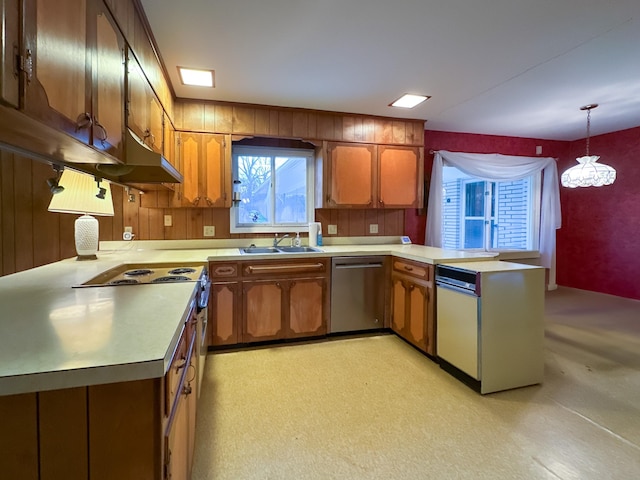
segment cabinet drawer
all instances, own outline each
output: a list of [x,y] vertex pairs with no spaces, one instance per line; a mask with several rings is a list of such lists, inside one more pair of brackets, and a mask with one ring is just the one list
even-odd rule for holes
[[272,261],[256,262],[243,262],[242,267],[242,275],[246,278],[271,277],[275,276],[284,277],[305,275],[322,276],[328,275],[328,260],[324,258],[304,258],[306,259],[284,261],[281,259]]
[[186,368],[187,356],[187,348],[188,330],[185,325],[182,331],[180,339],[172,358],[170,366],[165,377],[165,415],[169,415],[172,405],[176,395],[183,369]]
[[393,261],[393,272],[402,273],[410,276],[428,281],[432,280],[433,276],[433,265],[407,260],[396,260]]
[[215,263],[211,262],[209,269],[209,274],[211,278],[233,278],[238,276],[238,263]]

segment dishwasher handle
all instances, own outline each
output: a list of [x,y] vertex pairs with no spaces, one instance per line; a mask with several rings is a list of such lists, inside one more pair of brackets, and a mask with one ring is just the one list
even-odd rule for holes
[[383,263],[363,263],[351,264],[347,263],[341,264],[337,263],[333,265],[335,269],[351,269],[374,268],[381,268],[383,267]]
[[436,287],[445,289],[449,290],[466,295],[476,297],[480,297],[479,292],[476,292],[475,290],[462,287],[453,284],[440,281],[436,281]]

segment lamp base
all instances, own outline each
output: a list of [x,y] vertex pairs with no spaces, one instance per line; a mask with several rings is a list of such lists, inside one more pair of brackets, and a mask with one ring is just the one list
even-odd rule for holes
[[76,261],[95,260],[97,260],[97,256],[94,254],[92,255],[78,255],[76,259]]
[[96,253],[98,249],[99,231],[99,226],[98,221],[95,217],[88,215],[84,215],[76,219],[75,224],[75,245],[78,256],[78,260],[96,260],[97,258]]

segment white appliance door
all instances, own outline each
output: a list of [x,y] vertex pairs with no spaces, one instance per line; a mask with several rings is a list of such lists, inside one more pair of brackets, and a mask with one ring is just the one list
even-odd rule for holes
[[464,293],[442,286],[437,286],[437,356],[443,359],[474,378],[480,381],[479,354],[478,347],[479,317],[478,304],[479,298],[473,294]]

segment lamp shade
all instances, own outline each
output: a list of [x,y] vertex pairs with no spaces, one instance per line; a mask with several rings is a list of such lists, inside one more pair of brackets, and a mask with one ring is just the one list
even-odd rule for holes
[[53,196],[48,209],[50,212],[84,214],[103,216],[114,216],[114,211],[110,185],[105,181],[101,181],[102,184],[106,184],[104,199],[97,198],[98,186],[94,177],[90,175],[82,173],[66,168],[62,173],[62,175],[58,183],[65,188],[63,191]]
[[[75,222],[75,242],[78,260],[96,259],[99,241],[99,225],[97,219],[90,215],[107,216],[113,216],[114,212],[110,186],[109,182],[99,181],[92,176],[65,168],[58,183],[65,188],[60,193],[53,195],[48,210],[52,212],[82,214]],[[107,187],[100,187],[103,182]]]
[[566,170],[561,176],[561,184],[565,187],[573,188],[582,187],[610,185],[616,180],[616,173],[615,169],[607,165],[598,163],[599,156],[584,156],[577,158],[578,164]]

